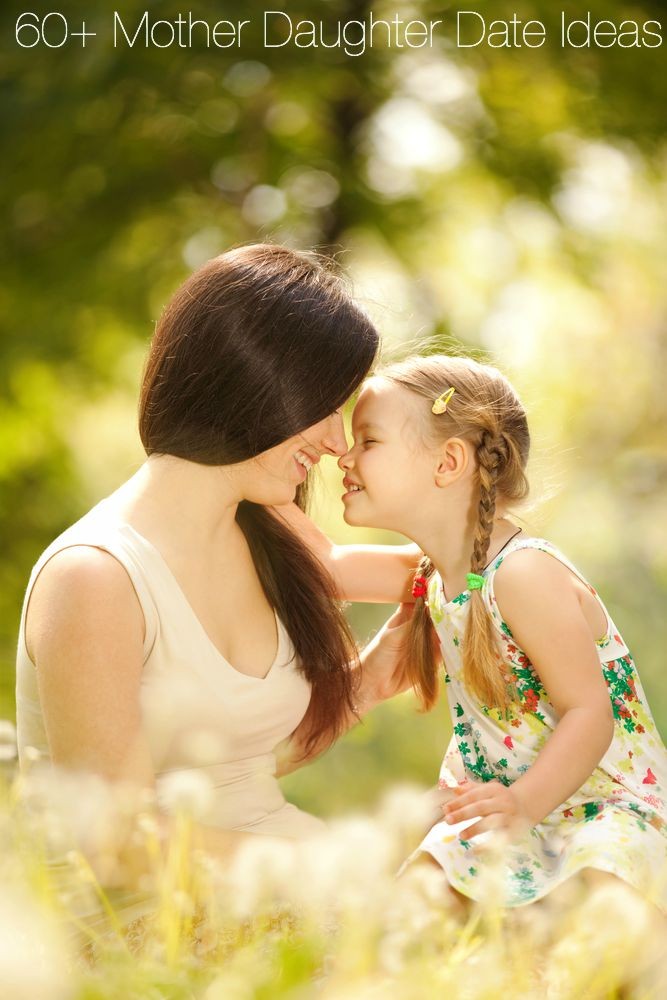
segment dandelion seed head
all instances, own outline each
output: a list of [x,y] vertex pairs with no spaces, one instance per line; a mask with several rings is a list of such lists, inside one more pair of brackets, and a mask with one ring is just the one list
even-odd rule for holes
[[98,775],[72,772],[45,764],[31,770],[21,781],[19,788],[21,802],[34,825],[45,838],[48,849],[52,854],[63,855],[73,849],[90,855],[116,849],[122,826],[120,821],[123,810],[118,790]]
[[173,814],[183,813],[199,821],[204,821],[209,813],[213,803],[213,787],[207,776],[200,771],[180,770],[161,775],[158,780],[157,793],[157,800],[160,807],[168,813]]
[[57,924],[26,895],[20,891],[3,886],[3,892],[0,898],[0,981],[3,997],[20,1000],[67,1000],[75,994],[69,972],[70,958],[64,937],[59,931]]
[[407,832],[414,835],[415,831],[423,832],[433,821],[433,803],[432,798],[421,790],[410,786],[398,785],[390,789],[383,798],[379,809],[378,820],[381,824],[385,825],[390,832],[401,834]]
[[16,728],[12,722],[4,719],[0,719],[0,763],[6,762],[9,763],[15,760],[17,756],[17,739]]
[[384,899],[383,888],[393,877],[393,862],[395,854],[392,837],[380,824],[371,819],[351,817],[332,822],[327,833],[302,844],[300,850],[300,868],[302,874],[298,884],[299,898],[305,906],[317,909],[332,907],[338,910],[363,909],[368,913],[382,907]]
[[299,878],[297,860],[298,844],[258,835],[241,845],[231,863],[228,872],[223,876],[229,896],[230,906],[237,917],[244,918],[269,905],[291,898],[294,886]]

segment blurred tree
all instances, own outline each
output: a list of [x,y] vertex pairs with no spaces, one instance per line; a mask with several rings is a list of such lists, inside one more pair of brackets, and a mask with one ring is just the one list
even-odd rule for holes
[[[494,2],[475,4],[486,17],[540,18],[548,28],[548,42],[540,49],[455,48],[452,3],[333,0],[289,6],[292,19],[334,21],[400,16],[444,20],[431,50],[371,48],[358,58],[330,49],[263,48],[259,27],[265,5],[249,0],[242,11],[255,25],[239,49],[112,47],[112,11],[63,0],[56,8],[98,34],[82,47],[22,49],[14,43],[14,25],[24,6],[12,1],[3,5],[0,122],[3,145],[2,338],[0,342],[0,658],[4,707],[9,712],[15,637],[21,598],[30,566],[44,545],[141,459],[131,423],[141,355],[163,301],[188,270],[234,243],[266,238],[338,254],[393,345],[416,336],[453,337],[470,347],[490,349],[510,370],[529,402],[538,449],[555,459],[541,476],[555,495],[558,479],[568,485],[547,507],[551,534],[591,573],[629,634],[662,722],[667,724],[667,696],[658,685],[666,634],[662,611],[667,593],[665,403],[659,372],[665,371],[667,287],[664,49],[560,48],[558,11],[544,0],[517,3],[503,13]],[[663,19],[665,6],[657,0],[614,4],[590,0],[591,19]],[[138,24],[147,5],[127,0],[118,7],[126,24]],[[236,16],[192,0],[192,18]],[[151,19],[176,17],[177,5],[151,4]],[[331,506],[322,513],[331,530],[347,537]],[[358,618],[361,633],[378,619],[371,614]]]

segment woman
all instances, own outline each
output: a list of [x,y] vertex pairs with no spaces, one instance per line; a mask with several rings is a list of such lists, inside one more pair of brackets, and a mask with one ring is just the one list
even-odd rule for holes
[[145,370],[140,405],[140,433],[148,458],[136,474],[47,547],[32,571],[23,611],[17,669],[19,759],[24,764],[33,746],[54,763],[159,792],[174,771],[198,769],[214,789],[199,832],[210,850],[225,853],[250,832],[299,838],[320,830],[321,822],[285,802],[276,780],[275,747],[291,733],[292,764],[301,763],[331,744],[366,709],[398,689],[397,650],[402,628],[390,628],[362,654],[363,668],[336,598],[394,600],[403,594],[416,562],[411,548],[364,554],[366,573],[358,575],[358,552],[330,552],[336,582],[272,507],[289,505],[322,455],[341,455],[347,450],[340,409],[374,362],[378,333],[332,275],[307,256],[277,246],[261,245],[238,248],[208,262],[178,289],[158,323]]

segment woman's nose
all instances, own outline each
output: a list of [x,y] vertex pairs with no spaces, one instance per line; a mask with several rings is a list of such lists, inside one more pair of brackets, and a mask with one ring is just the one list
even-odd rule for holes
[[343,418],[341,413],[335,412],[329,419],[327,430],[322,442],[323,446],[330,454],[339,455],[344,455],[348,450],[348,444],[345,434]]

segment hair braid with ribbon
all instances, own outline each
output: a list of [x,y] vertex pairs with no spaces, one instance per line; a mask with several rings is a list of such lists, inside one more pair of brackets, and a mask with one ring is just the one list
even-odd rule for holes
[[423,556],[416,571],[413,583],[412,594],[415,600],[415,605],[408,638],[408,657],[407,676],[425,708],[431,708],[437,699],[438,687],[437,664],[440,658],[437,637],[431,623],[428,607],[428,584],[436,569],[428,556]]

